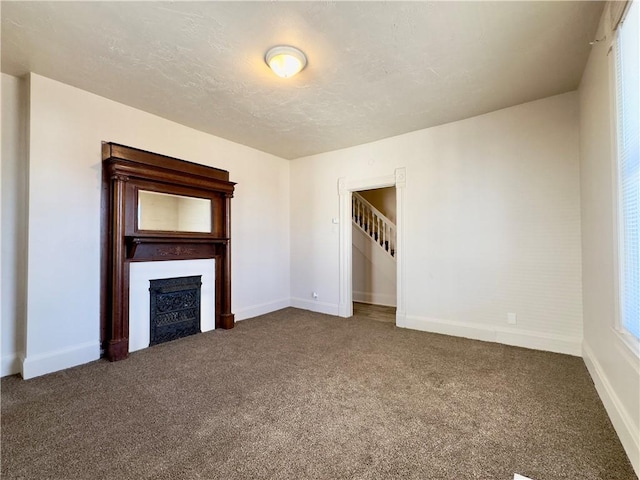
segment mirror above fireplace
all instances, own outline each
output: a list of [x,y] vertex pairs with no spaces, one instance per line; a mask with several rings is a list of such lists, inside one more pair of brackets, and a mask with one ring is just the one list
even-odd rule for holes
[[138,230],[152,231],[212,233],[212,207],[210,199],[184,196],[144,190],[138,190],[137,216]]

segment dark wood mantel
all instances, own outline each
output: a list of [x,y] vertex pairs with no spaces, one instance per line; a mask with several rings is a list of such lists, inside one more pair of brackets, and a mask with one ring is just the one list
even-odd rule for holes
[[[113,143],[102,143],[102,257],[101,342],[107,357],[113,361],[127,358],[129,349],[129,274],[131,262],[198,259],[216,259],[215,288],[216,294],[215,317],[215,327],[226,329],[234,327],[234,315],[231,311],[231,258],[230,243],[231,202],[235,183],[229,181],[229,172],[222,170]],[[138,194],[140,190],[207,199],[211,201],[211,233],[202,233],[139,230],[137,216]]]

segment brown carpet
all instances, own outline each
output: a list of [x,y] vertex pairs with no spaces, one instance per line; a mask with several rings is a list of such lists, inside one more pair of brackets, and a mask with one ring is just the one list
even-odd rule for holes
[[515,472],[539,480],[566,479],[636,479],[580,358],[401,329],[391,324],[358,317],[347,320],[290,308],[239,323],[234,330],[209,332],[140,351],[119,363],[97,362],[28,381],[13,377],[2,379],[2,479],[375,479],[394,478],[439,479],[512,479]]

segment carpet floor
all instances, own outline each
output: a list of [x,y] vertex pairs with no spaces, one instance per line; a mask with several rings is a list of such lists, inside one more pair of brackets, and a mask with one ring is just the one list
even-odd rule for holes
[[11,376],[1,381],[2,479],[386,479],[513,479],[515,472],[536,480],[571,479],[636,479],[581,358],[396,328],[393,324],[355,316],[348,320],[290,308],[238,323],[233,330],[208,332],[139,351],[120,362],[99,361],[27,381]]

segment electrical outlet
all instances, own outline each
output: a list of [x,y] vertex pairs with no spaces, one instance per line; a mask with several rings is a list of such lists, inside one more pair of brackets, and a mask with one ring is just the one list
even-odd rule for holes
[[512,324],[513,325],[517,324],[517,317],[516,313],[508,313],[507,316],[507,320],[508,324]]
[[316,301],[318,298],[318,293],[316,292],[312,292],[312,299],[313,297]]

